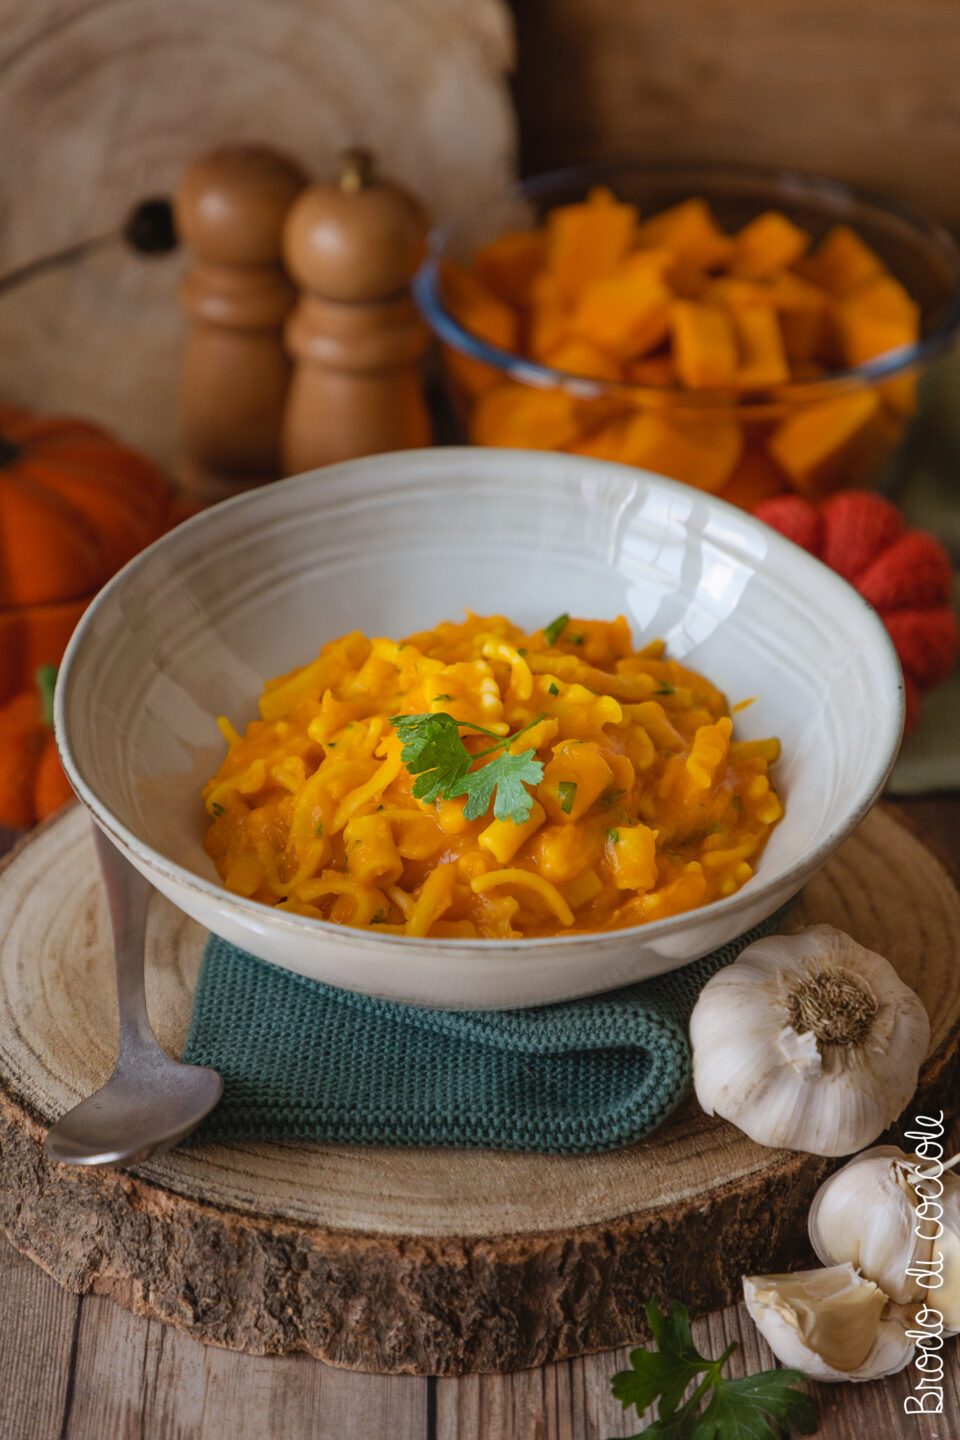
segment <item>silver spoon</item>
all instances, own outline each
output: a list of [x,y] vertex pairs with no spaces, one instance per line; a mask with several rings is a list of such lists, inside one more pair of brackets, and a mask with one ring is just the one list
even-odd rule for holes
[[198,1125],[219,1101],[223,1082],[213,1069],[183,1064],[168,1057],[156,1041],[147,1016],[144,980],[144,950],[147,908],[153,888],[95,826],[95,842],[108,897],[114,940],[119,1012],[119,1050],[115,1069],[105,1085],[62,1117],[46,1134],[45,1149],[55,1161],[80,1165],[129,1165],[171,1148]]

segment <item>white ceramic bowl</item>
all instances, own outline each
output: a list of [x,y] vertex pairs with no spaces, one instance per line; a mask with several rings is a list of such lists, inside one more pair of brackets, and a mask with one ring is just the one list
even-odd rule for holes
[[[902,726],[902,678],[892,645],[878,617],[851,587],[810,556],[737,509],[653,474],[575,456],[475,448],[443,448],[376,456],[261,489],[198,515],[134,559],[86,611],[64,659],[56,695],[56,732],[70,781],[99,824],[158,889],[207,928],[269,961],[335,985],[417,1004],[456,1007],[524,1006],[603,990],[677,967],[740,934],[786,901],[856,825],[876,798],[895,757]],[[199,791],[225,754],[215,717],[225,713],[240,729],[253,717],[264,680],[311,660],[324,642],[351,629],[396,637],[461,615],[464,606],[536,628],[563,610],[583,617],[629,616],[637,641],[663,637],[671,655],[699,669],[736,701],[758,697],[736,720],[744,738],[778,735],[784,751],[775,776],[787,810],[746,887],[728,899],[664,921],[610,933],[504,942],[405,939],[290,915],[225,892],[201,846],[206,820]]]

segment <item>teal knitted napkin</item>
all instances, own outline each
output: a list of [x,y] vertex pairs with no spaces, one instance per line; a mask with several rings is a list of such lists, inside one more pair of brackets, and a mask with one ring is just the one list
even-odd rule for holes
[[194,1135],[198,1142],[226,1142],[244,1139],[318,1141],[379,1145],[473,1147],[572,1154],[605,1151],[634,1142],[657,1127],[688,1093],[691,1067],[686,1024],[702,984],[753,940],[779,929],[779,913],[711,955],[668,974],[609,993],[555,1005],[512,1011],[438,1011],[374,999],[306,979],[262,961],[212,936],[205,950],[183,1060],[216,1068],[225,1082],[222,1101]]

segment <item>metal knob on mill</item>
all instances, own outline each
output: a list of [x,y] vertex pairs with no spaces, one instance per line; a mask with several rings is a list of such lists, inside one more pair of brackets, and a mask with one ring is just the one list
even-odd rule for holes
[[281,476],[280,431],[291,366],[282,341],[283,325],[297,294],[282,265],[282,228],[291,205],[306,183],[306,176],[293,160],[265,146],[228,146],[205,155],[187,170],[175,195],[176,230],[195,256],[180,287],[180,302],[190,321],[182,359],[179,410],[181,445],[179,479],[184,493],[201,504],[219,500]]
[[309,186],[294,203],[284,225],[283,252],[287,268],[301,289],[301,297],[285,325],[285,343],[294,364],[283,423],[281,446],[284,474],[293,475],[326,464],[368,454],[430,444],[431,436],[420,366],[428,337],[408,289],[424,252],[429,220],[420,202],[404,188],[377,175],[372,156],[361,150],[346,152],[338,179]]

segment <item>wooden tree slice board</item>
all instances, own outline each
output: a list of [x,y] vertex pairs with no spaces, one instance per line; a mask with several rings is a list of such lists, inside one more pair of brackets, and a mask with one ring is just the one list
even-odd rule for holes
[[[0,879],[0,1224],[14,1244],[74,1291],[106,1293],[135,1312],[160,1318],[204,1341],[259,1354],[303,1350],[336,1364],[371,1371],[449,1374],[517,1369],[625,1343],[643,1334],[641,1307],[650,1294],[683,1300],[697,1314],[727,1303],[737,1294],[742,1273],[779,1269],[806,1256],[805,1219],[810,1196],[833,1162],[755,1145],[728,1124],[705,1117],[692,1100],[646,1142],[610,1154],[572,1157],[318,1145],[252,1143],[179,1149],[130,1172],[77,1170],[47,1161],[41,1143],[50,1121],[102,1083],[112,1067],[117,1023],[108,926],[87,817],[76,807],[35,834],[8,862]],[[827,920],[885,954],[921,996],[931,1016],[933,1038],[916,1097],[906,1116],[950,1107],[960,1048],[960,897],[946,869],[900,822],[878,809],[813,879],[790,917],[790,927]],[[172,1054],[183,1046],[205,933],[157,895],[151,908],[147,950],[148,1000],[157,1035]]]

